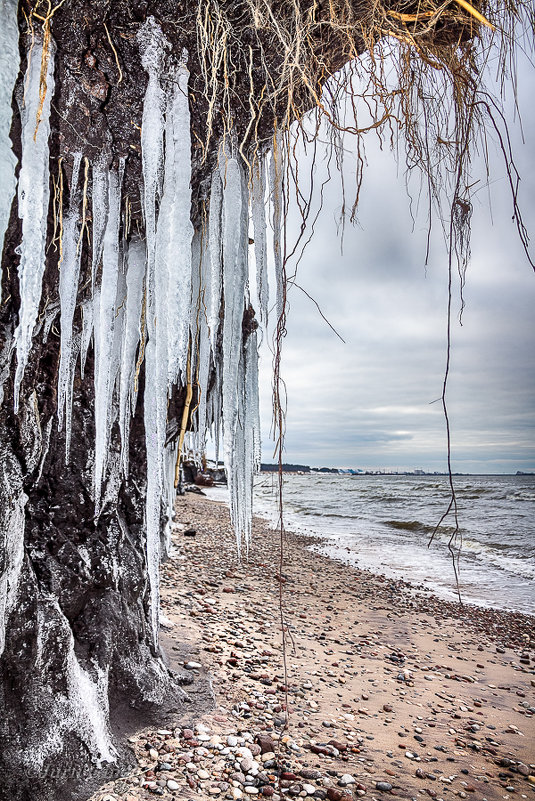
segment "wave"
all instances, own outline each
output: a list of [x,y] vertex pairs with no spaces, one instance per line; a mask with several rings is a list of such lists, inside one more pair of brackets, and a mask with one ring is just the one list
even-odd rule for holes
[[[416,520],[409,521],[401,520],[387,520],[382,522],[392,528],[399,530],[404,530],[412,532],[418,532],[431,535],[436,527]],[[441,527],[441,531],[447,530],[447,528]],[[453,529],[451,529],[451,530],[453,534]]]

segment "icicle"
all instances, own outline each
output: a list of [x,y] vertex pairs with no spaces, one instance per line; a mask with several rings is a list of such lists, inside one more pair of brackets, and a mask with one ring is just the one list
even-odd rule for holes
[[138,34],[143,66],[149,76],[144,102],[142,129],[142,154],[144,185],[144,210],[147,242],[146,301],[146,328],[148,340],[145,349],[145,380],[144,413],[147,466],[147,491],[145,511],[146,546],[150,593],[152,631],[154,646],[158,644],[159,604],[160,517],[162,489],[163,457],[167,411],[168,367],[167,326],[168,272],[166,260],[161,264],[161,252],[166,246],[172,232],[168,209],[171,189],[168,174],[172,169],[171,146],[165,160],[166,176],[157,227],[156,222],[156,201],[158,196],[162,166],[165,98],[159,82],[164,51],[168,44],[153,18],[149,17]]
[[222,418],[222,379],[220,363],[218,359],[215,364],[215,380],[211,395],[212,399],[212,406],[213,412],[212,416],[213,422],[213,434],[215,458],[216,467],[218,466],[220,453],[220,422]]
[[231,517],[236,533],[238,552],[244,533],[240,516],[237,512],[239,506],[240,484],[238,469],[241,449],[237,448],[239,433],[238,428],[240,355],[242,343],[242,325],[247,274],[248,228],[248,205],[244,194],[244,181],[241,168],[236,159],[221,157],[220,168],[223,185],[223,214],[222,237],[223,265],[223,286],[225,310],[223,329],[223,427],[227,478],[229,486]]
[[126,302],[123,339],[122,343],[119,409],[119,423],[121,435],[121,460],[124,476],[128,471],[128,455],[130,418],[134,411],[134,404],[131,399],[135,397],[134,382],[137,349],[141,334],[141,316],[144,286],[146,251],[145,244],[140,240],[134,239],[129,243],[127,259],[126,290]]
[[281,136],[276,136],[274,140],[274,146],[271,154],[270,175],[270,188],[272,204],[273,250],[276,284],[276,307],[277,321],[281,317],[283,310],[283,256],[282,229],[282,218],[284,210],[283,184],[284,174],[284,162],[283,141]]
[[178,449],[178,440],[165,448],[164,460],[164,480],[163,484],[166,512],[166,522],[164,528],[162,539],[162,554],[166,557],[169,555],[172,543],[171,541],[172,523],[176,493],[174,482],[175,467]]
[[93,298],[92,298],[83,302],[81,307],[82,317],[82,329],[80,353],[80,368],[81,376],[83,379],[84,375],[85,365],[93,327]]
[[162,489],[161,482],[161,455],[163,450],[160,446],[158,424],[158,371],[156,345],[153,325],[154,309],[150,307],[147,315],[148,333],[149,338],[145,350],[145,376],[144,415],[147,467],[147,491],[145,511],[147,566],[149,576],[152,630],[154,646],[158,646],[160,535],[160,516]]
[[109,210],[109,206],[108,167],[104,160],[93,165],[92,182],[92,208],[93,220],[92,227],[93,243],[92,266],[92,294],[95,295],[95,286],[97,270],[102,257],[103,244]]
[[[193,231],[191,220],[191,142],[188,88],[189,72],[183,62],[178,68],[173,83],[173,90],[168,102],[166,117],[166,139],[164,185],[158,220],[156,248],[157,290],[162,292],[158,299],[158,319],[167,321],[168,379],[169,387],[176,382],[180,373],[185,379],[188,344],[188,313],[190,306],[191,276],[191,254]],[[167,276],[167,291],[162,294]]]
[[102,276],[99,290],[95,293],[94,326],[95,358],[94,376],[95,386],[95,442],[94,491],[96,514],[100,512],[101,489],[105,471],[111,424],[111,398],[115,376],[117,372],[117,349],[114,345],[114,336],[116,324],[116,304],[119,273],[119,236],[122,172],[122,166],[118,173],[110,172],[108,176],[108,190],[109,210],[103,239],[102,260]]
[[209,331],[207,320],[207,306],[206,295],[209,294],[207,285],[210,281],[209,247],[205,236],[199,234],[194,239],[192,281],[192,313],[190,325],[190,334],[193,345],[194,364],[192,368],[198,393],[196,417],[196,433],[194,449],[200,453],[204,451],[205,436],[206,432],[208,382],[211,360],[211,351]]
[[[247,450],[249,460],[254,474],[260,470],[261,456],[261,441],[259,399],[258,348],[257,334],[255,329],[247,339],[245,348],[246,356],[245,389],[246,413],[246,423],[247,431],[250,436],[250,445]],[[251,495],[251,515],[252,513],[252,493]],[[251,479],[251,494],[252,492],[252,477]]]
[[[46,93],[40,105],[41,66],[43,51],[43,43],[35,43],[29,59],[25,82],[25,100],[21,113],[21,131],[22,155],[18,188],[18,209],[22,224],[22,241],[17,251],[20,255],[19,273],[20,295],[19,323],[15,333],[17,364],[14,385],[14,412],[18,412],[20,387],[30,351],[33,330],[37,317],[41,296],[44,269],[49,198],[49,156],[48,141],[50,130],[49,118],[51,97],[54,93],[54,45],[50,38],[48,54],[44,53],[46,65]],[[36,123],[41,108],[40,123]]]
[[60,327],[61,331],[60,362],[58,378],[58,428],[61,432],[65,419],[66,427],[65,438],[66,464],[69,460],[72,408],[72,384],[74,372],[74,365],[72,357],[72,344],[73,336],[72,329],[78,289],[81,257],[80,228],[79,214],[80,206],[80,196],[78,190],[78,180],[82,155],[79,153],[74,155],[69,209],[63,224],[61,247],[62,256],[59,265]]
[[199,447],[202,449],[201,443],[204,439],[207,426],[207,403],[208,387],[211,359],[211,353],[208,327],[204,315],[202,315],[200,324],[198,350],[198,390],[199,396],[197,414],[197,429],[200,439]]
[[212,174],[209,215],[209,227],[208,234],[210,263],[207,283],[209,290],[207,299],[208,321],[212,350],[215,354],[217,336],[219,329],[219,320],[221,300],[221,225],[222,203],[222,184],[219,169]]
[[258,306],[262,323],[267,326],[269,294],[267,263],[266,213],[266,196],[265,165],[263,157],[259,156],[253,167],[252,180],[251,204],[254,238],[254,244],[256,267],[256,275]]
[[169,44],[151,15],[138,32],[137,39],[140,47],[142,64],[149,76],[144,99],[141,135],[143,180],[143,195],[147,251],[148,273],[152,274],[154,267],[156,240],[156,204],[159,194],[163,160],[164,109],[165,97],[160,84],[163,55]]
[[12,97],[14,86],[19,70],[20,59],[19,52],[19,36],[17,18],[18,0],[0,0],[0,74],[3,78],[0,82],[0,303],[2,299],[2,284],[1,259],[5,234],[8,224],[11,207],[16,189],[15,169],[18,161],[13,153],[10,134],[12,115]]
[[[116,293],[115,310],[116,308],[113,331],[113,342],[110,379],[109,387],[108,408],[112,410],[113,394],[114,388],[117,387],[119,393],[119,379],[122,357],[122,347],[124,336],[125,313],[127,297],[126,266],[124,251],[120,252],[120,267],[118,272]],[[114,410],[117,417],[117,403]]]

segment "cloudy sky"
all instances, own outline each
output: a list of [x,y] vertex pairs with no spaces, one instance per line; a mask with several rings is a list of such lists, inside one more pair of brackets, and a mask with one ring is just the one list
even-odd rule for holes
[[[345,345],[331,331],[308,298],[296,288],[291,290],[288,334],[284,343],[283,372],[288,394],[285,461],[340,467],[444,470],[446,466],[445,427],[440,402],[446,354],[447,261],[442,237],[437,226],[427,267],[425,261],[426,223],[424,214],[412,223],[404,184],[392,155],[370,135],[367,147],[368,163],[359,213],[359,226],[346,226],[342,253],[337,228],[340,205],[340,187],[335,181],[326,187],[325,203],[314,236],[299,267],[298,282],[311,294],[345,341]],[[493,152],[490,186],[482,181],[474,200],[472,257],[467,276],[463,325],[454,322],[451,375],[447,394],[452,428],[453,469],[464,472],[511,472],[535,468],[534,406],[535,362],[535,274],[524,256],[511,216],[511,200],[501,158]],[[533,235],[535,199],[535,85],[532,68],[520,68],[520,99],[525,145],[518,125],[512,125],[515,153],[522,180],[520,198],[524,217]],[[261,369],[261,403],[264,461],[272,461],[273,444],[270,438],[271,406],[271,355],[263,348]],[[347,156],[347,183],[351,182],[352,158]],[[459,310],[459,286],[455,287],[454,310]],[[295,213],[289,219],[290,235],[297,225]],[[316,177],[323,177],[321,164]]]

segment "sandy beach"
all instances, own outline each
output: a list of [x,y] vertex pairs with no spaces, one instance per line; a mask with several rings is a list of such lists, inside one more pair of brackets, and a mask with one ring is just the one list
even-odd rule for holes
[[[410,585],[345,566],[309,550],[313,539],[286,533],[281,572],[279,535],[257,518],[249,556],[239,563],[226,505],[190,493],[178,498],[172,555],[162,569],[162,642],[172,668],[184,669],[193,682],[184,688],[190,696],[203,695],[203,710],[193,703],[155,727],[130,735],[138,767],[93,794],[94,801],[150,799],[156,796],[185,799],[266,797],[278,801],[282,796],[340,801],[361,796],[374,800],[393,795],[406,798],[535,799],[535,618],[450,603],[415,590]],[[286,628],[286,677],[281,639],[280,590]],[[290,715],[285,728],[285,705]]]

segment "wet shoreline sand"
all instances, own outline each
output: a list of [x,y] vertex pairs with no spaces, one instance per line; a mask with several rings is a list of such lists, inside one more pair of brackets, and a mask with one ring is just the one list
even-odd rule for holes
[[[140,732],[131,738],[139,769],[101,789],[93,799],[203,798],[292,797],[343,801],[358,797],[382,799],[389,795],[407,798],[535,799],[535,643],[535,617],[446,602],[405,584],[344,565],[310,550],[313,538],[286,533],[282,574],[279,569],[279,535],[257,518],[248,559],[238,563],[226,505],[189,493],[177,500],[173,554],[162,570],[162,641],[173,668],[184,666],[194,681],[187,693],[209,683],[214,703],[201,718],[188,716],[187,706],[172,720],[161,720],[161,727]],[[279,593],[281,586],[286,627],[286,686],[281,643]],[[288,728],[284,728],[286,702],[290,711]]]

